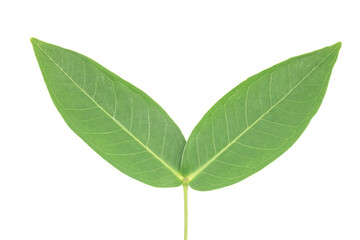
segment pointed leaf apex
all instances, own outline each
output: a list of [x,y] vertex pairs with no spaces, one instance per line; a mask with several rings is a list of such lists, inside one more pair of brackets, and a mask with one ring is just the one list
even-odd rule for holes
[[333,45],[335,48],[339,48],[340,49],[342,45],[342,43],[340,41]]
[[33,42],[40,41],[38,39],[31,37],[30,39],[31,43],[35,43]]

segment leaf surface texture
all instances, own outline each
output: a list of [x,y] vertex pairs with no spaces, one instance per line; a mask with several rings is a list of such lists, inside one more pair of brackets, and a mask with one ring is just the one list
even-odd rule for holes
[[326,91],[331,72],[337,58],[342,43],[338,43],[329,47],[289,59],[251,77],[236,87],[227,94],[208,111],[192,132],[185,146],[181,168],[181,172],[188,180],[191,187],[197,190],[211,190],[227,186],[243,180],[263,168],[284,153],[300,136],[320,106]]
[[174,187],[182,184],[181,176],[179,172],[181,157],[185,141],[184,137],[179,129],[162,108],[143,92],[92,60],[80,54],[36,39],[31,39],[33,47],[49,92],[54,103],[65,121],[74,132],[84,140],[87,144],[112,165],[129,176],[147,184],[158,187]]

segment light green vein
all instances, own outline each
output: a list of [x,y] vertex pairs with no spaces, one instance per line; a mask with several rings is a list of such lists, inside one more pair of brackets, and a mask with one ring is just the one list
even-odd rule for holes
[[49,54],[35,41],[33,41],[42,52],[49,58],[51,62],[53,62],[56,67],[62,72],[63,72],[65,76],[71,80],[76,87],[80,89],[83,93],[111,119],[121,128],[138,143],[144,148],[169,170],[179,179],[183,182],[183,177],[181,176],[179,172],[178,172],[169,165],[146,145],[143,143],[133,134],[120,122],[112,116],[91,97],[86,91],[82,88],[65,72],[63,68],[61,68]]
[[291,89],[290,89],[288,93],[283,96],[278,102],[273,105],[255,121],[250,125],[242,132],[228,144],[220,151],[217,153],[207,162],[200,168],[191,174],[187,177],[188,181],[189,182],[193,180],[197,176],[206,168],[213,162],[230,147],[241,137],[263,118],[266,115],[279,104],[295,89],[305,80],[306,80],[308,76],[320,66],[332,53],[336,51],[339,47],[337,47],[326,56],[298,83]]

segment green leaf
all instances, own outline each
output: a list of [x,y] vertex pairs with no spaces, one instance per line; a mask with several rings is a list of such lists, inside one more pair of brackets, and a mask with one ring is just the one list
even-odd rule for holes
[[174,187],[182,184],[182,179],[179,172],[181,157],[185,141],[184,137],[179,129],[162,108],[143,92],[92,60],[78,53],[34,39],[31,39],[35,53],[48,89],[55,105],[69,127],[93,149],[113,166],[129,176],[147,184],[158,187]]
[[229,92],[208,111],[192,132],[185,146],[181,168],[182,175],[187,178],[190,186],[197,190],[206,191],[228,186],[244,179],[260,170],[284,153],[300,136],[320,106],[326,91],[331,72],[337,58],[341,43],[333,45],[311,53],[292,58],[274,66],[248,79]]

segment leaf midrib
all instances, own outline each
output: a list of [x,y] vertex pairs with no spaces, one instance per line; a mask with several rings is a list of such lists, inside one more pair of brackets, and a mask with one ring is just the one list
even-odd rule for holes
[[339,46],[333,50],[318,63],[310,72],[285,95],[278,102],[272,106],[255,121],[242,132],[240,133],[238,137],[237,137],[228,144],[220,151],[213,156],[210,160],[197,170],[191,174],[187,177],[188,181],[189,182],[190,182],[194,179],[206,168],[213,162],[224,152],[230,147],[242,136],[248,131],[275,107],[279,104],[295,89],[305,80],[306,80],[308,76],[320,66],[329,56],[339,48]]
[[183,177],[181,176],[179,172],[178,172],[169,165],[146,145],[143,143],[134,135],[120,122],[112,116],[102,107],[83,89],[65,72],[63,68],[61,68],[49,54],[35,41],[34,42],[37,46],[50,60],[50,61],[54,63],[56,67],[60,69],[65,75],[68,78],[72,81],[74,85],[82,91],[93,103],[97,106],[111,119],[129,135],[152,155],[161,163],[175,175],[179,180],[183,181]]

